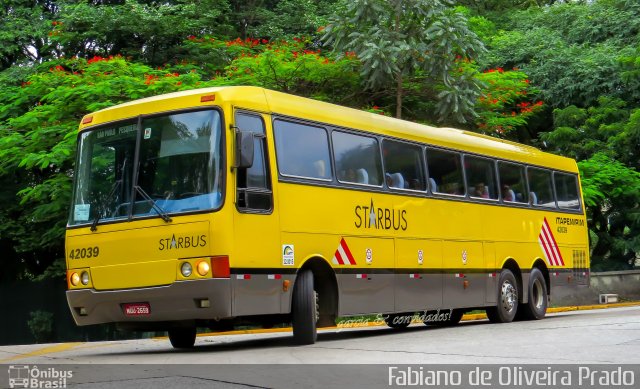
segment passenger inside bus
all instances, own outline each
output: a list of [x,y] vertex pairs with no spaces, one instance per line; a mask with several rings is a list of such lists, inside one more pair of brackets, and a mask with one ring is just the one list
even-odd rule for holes
[[475,189],[473,195],[473,197],[486,198],[486,199],[490,198],[488,187],[483,183],[485,182],[480,182],[476,184]]
[[503,200],[506,202],[512,202],[516,201],[516,197],[514,192],[510,187],[509,185],[503,184],[502,189]]

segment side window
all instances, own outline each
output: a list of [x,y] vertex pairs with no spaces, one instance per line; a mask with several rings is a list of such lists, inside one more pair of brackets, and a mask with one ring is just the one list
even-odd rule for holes
[[500,188],[503,201],[505,202],[528,203],[529,199],[529,194],[526,188],[525,170],[524,166],[503,162],[499,162],[498,164],[500,184]]
[[555,172],[554,177],[557,201],[560,208],[571,209],[579,209],[580,206],[577,176],[573,175]]
[[551,176],[551,172],[550,171],[534,168],[527,168],[530,193],[530,202],[535,206],[555,207],[555,203],[553,195]]
[[382,144],[383,158],[385,170],[385,179],[388,187],[396,189],[407,189],[424,191],[426,186],[421,147],[396,141],[384,140]]
[[324,128],[312,126],[280,120],[275,120],[274,125],[275,141],[277,152],[277,158],[279,171],[283,175],[331,181],[331,166],[329,154],[329,145],[327,133]]
[[470,197],[484,199],[498,199],[498,191],[496,186],[494,161],[488,159],[470,156],[464,156],[468,193]]
[[464,185],[460,153],[434,149],[427,150],[427,159],[429,175],[429,185],[432,192],[436,193],[440,193],[453,195],[464,196]]
[[266,141],[264,125],[261,116],[244,113],[236,113],[235,118],[235,125],[243,131],[250,131],[254,133],[254,156],[253,165],[249,168],[238,169],[237,174],[237,206],[240,210],[249,211],[267,211],[272,209],[272,195],[268,161],[266,151]]
[[382,166],[378,142],[376,138],[336,131],[332,131],[332,137],[337,179],[343,182],[378,186],[382,186]]

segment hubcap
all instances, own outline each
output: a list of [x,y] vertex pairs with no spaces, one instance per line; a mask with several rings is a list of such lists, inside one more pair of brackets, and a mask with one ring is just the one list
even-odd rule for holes
[[517,301],[517,291],[513,285],[509,281],[505,281],[502,285],[501,290],[501,302],[503,307],[506,312],[511,312],[515,308]]

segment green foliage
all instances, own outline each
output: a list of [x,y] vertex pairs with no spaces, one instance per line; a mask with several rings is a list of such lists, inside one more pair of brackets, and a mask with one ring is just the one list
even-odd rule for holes
[[465,122],[468,117],[473,115],[473,104],[480,88],[474,78],[464,74],[454,74],[456,57],[472,58],[485,48],[469,27],[465,16],[452,7],[452,2],[448,0],[416,0],[408,1],[359,0],[348,2],[330,21],[323,37],[325,43],[333,46],[337,52],[354,52],[362,63],[361,72],[367,88],[371,90],[395,90],[396,100],[396,116],[401,117],[405,78],[418,77],[423,87],[435,91],[436,103],[434,112],[442,121],[452,116],[459,122]]
[[41,343],[53,340],[53,313],[46,311],[39,310],[37,311],[30,312],[30,318],[27,323],[30,330],[37,343]]
[[582,179],[584,200],[590,214],[589,227],[597,237],[592,252],[592,258],[595,263],[606,261],[616,263],[613,267],[632,268],[635,261],[636,253],[640,251],[640,173],[615,160],[603,153],[597,153],[592,157],[578,163]]
[[237,85],[253,85],[317,99],[350,105],[354,104],[353,98],[360,82],[358,73],[359,63],[353,56],[347,56],[335,60],[321,54],[320,50],[313,50],[305,49],[304,43],[300,41],[284,42],[267,45],[263,51],[254,55],[248,55],[242,54],[227,67],[226,83]]
[[148,2],[136,0],[129,0],[121,2],[98,4],[82,1],[68,1],[62,1],[56,24],[52,32],[52,39],[61,47],[66,57],[75,55],[87,57],[98,56],[120,55],[144,61],[153,66],[161,65],[174,58],[179,45],[186,36],[198,34],[232,34],[231,28],[225,20],[229,12],[229,3],[225,0],[175,0],[164,2]]
[[10,187],[12,195],[7,194],[7,210],[0,213],[0,217],[11,219],[14,223],[0,227],[4,239],[11,239],[19,261],[24,265],[23,271],[32,274],[41,274],[55,259],[63,257],[62,242],[70,199],[77,126],[81,117],[87,113],[133,99],[199,86],[205,86],[197,72],[178,73],[171,69],[154,69],[145,65],[130,62],[121,57],[104,58],[96,57],[89,60],[79,59],[61,60],[47,63],[39,67],[39,71],[22,79],[10,79],[5,75],[0,93],[0,130],[3,135],[0,139],[0,177],[16,177],[18,184]]

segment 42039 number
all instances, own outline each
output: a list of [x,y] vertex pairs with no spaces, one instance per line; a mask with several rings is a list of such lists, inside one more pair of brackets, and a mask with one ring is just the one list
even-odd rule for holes
[[98,246],[93,246],[95,247],[80,248],[72,249],[69,254],[69,258],[72,259],[81,259],[97,257],[99,256],[99,251],[100,251]]

